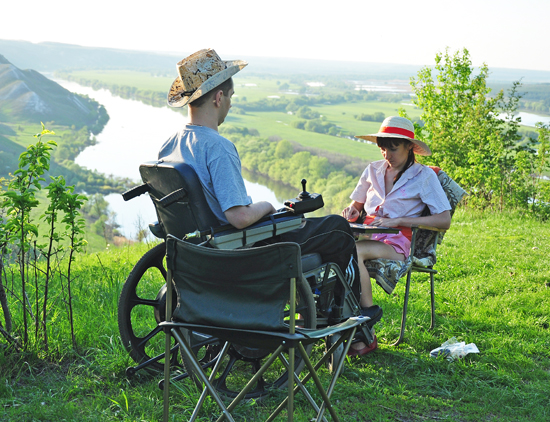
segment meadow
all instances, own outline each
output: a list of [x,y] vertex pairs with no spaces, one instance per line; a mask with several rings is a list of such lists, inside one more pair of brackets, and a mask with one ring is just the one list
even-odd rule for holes
[[[343,421],[547,421],[550,417],[548,387],[550,380],[550,252],[550,224],[520,213],[481,213],[459,208],[438,252],[436,284],[436,327],[429,332],[429,281],[417,274],[413,283],[405,343],[395,347],[389,345],[397,338],[404,287],[401,282],[392,295],[387,295],[379,288],[375,288],[375,300],[384,310],[384,318],[376,327],[380,346],[376,352],[361,358],[349,358],[334,394],[335,405]],[[51,346],[48,356],[38,348],[17,357],[6,346],[0,347],[0,421],[156,421],[162,419],[162,393],[156,385],[163,375],[140,371],[132,378],[126,377],[125,368],[134,364],[121,343],[117,325],[117,301],[125,279],[136,261],[152,244],[138,244],[77,257],[75,265],[75,309],[77,350],[72,350],[61,315],[55,315],[56,324],[51,324]],[[429,357],[429,352],[452,337],[478,346],[480,352],[453,362]],[[174,420],[184,420],[189,417],[193,401],[199,394],[187,379],[172,389],[171,410]],[[251,402],[238,407],[238,420],[260,421],[275,399],[269,398],[259,402]],[[295,420],[308,421],[311,416],[309,405],[298,395]],[[215,407],[209,399],[200,420],[210,421]],[[322,371],[322,379],[327,380],[328,374]]]
[[[355,116],[362,114],[373,114],[381,111],[385,116],[397,115],[399,107],[405,109],[410,116],[418,119],[420,112],[406,100],[399,102],[386,102],[393,94],[386,93],[379,100],[342,102],[334,104],[320,103],[310,106],[311,110],[321,115],[321,120],[335,124],[346,136],[331,136],[326,134],[298,129],[290,125],[300,118],[285,111],[263,111],[230,112],[223,127],[234,126],[257,131],[261,137],[276,140],[285,139],[316,153],[320,151],[327,157],[349,157],[367,162],[381,159],[377,146],[352,138],[356,134],[376,133],[379,128],[380,122],[358,120]],[[233,98],[233,108],[237,110],[247,104],[273,99],[293,100],[301,95],[309,96],[326,95],[342,95],[344,91],[336,82],[327,82],[326,86],[311,86],[304,90],[304,79],[309,80],[302,74],[299,80],[288,76],[259,75],[243,71],[234,77],[235,91]],[[84,70],[70,72],[64,76],[76,82],[97,88],[102,87],[113,89],[125,86],[136,88],[143,92],[150,91],[155,92],[164,98],[167,90],[175,78],[164,76],[156,76],[146,72],[106,70]],[[399,81],[393,85],[388,85],[388,89],[395,89],[401,91],[407,82]],[[350,92],[350,85],[346,85],[345,91]],[[63,79],[63,73],[57,76]]]
[[[395,347],[390,345],[398,336],[404,290],[404,279],[390,296],[375,286],[375,302],[384,309],[384,318],[376,327],[380,348],[372,354],[361,358],[349,358],[333,396],[336,408],[344,421],[519,421],[546,421],[550,419],[548,388],[550,377],[550,272],[548,268],[550,225],[522,212],[482,212],[459,208],[438,252],[436,283],[436,327],[429,332],[429,282],[426,276],[414,275],[405,343]],[[126,278],[137,261],[154,244],[146,243],[105,248],[104,240],[97,238],[91,243],[87,254],[78,256],[73,268],[73,288],[77,347],[73,349],[60,291],[51,292],[51,301],[60,310],[51,315],[49,327],[50,348],[47,352],[33,342],[26,352],[17,354],[5,343],[0,344],[0,421],[162,421],[162,391],[156,386],[163,374],[140,371],[130,379],[124,370],[135,364],[122,344],[117,323],[118,299]],[[227,124],[255,129],[265,138],[286,139],[307,147],[367,160],[380,159],[377,147],[349,139],[300,130],[289,126],[296,117],[285,112],[262,111],[228,115]],[[388,117],[402,107],[414,118],[420,112],[407,104],[378,101],[363,101],[340,104],[315,104],[312,109],[351,134],[376,132],[380,123],[356,120],[354,114],[382,112]],[[299,86],[290,79],[260,76],[243,72],[235,80],[237,94],[234,99],[234,107],[271,96],[295,96]],[[145,72],[85,71],[72,73],[87,79],[165,92],[174,77],[158,77]],[[172,389],[171,412],[174,420],[187,420],[199,394],[189,380],[183,380]],[[453,362],[429,357],[430,351],[453,337],[468,343],[475,343],[480,352]],[[237,409],[238,420],[259,421],[266,417],[275,399],[269,398],[244,404]],[[300,421],[310,421],[310,407],[302,397],[298,395],[295,418]],[[22,133],[10,138],[23,145],[37,130],[12,126],[13,131]],[[200,420],[211,421],[215,406],[209,398]],[[312,92],[336,93],[339,89],[329,86],[312,88]],[[13,288],[12,269],[6,267],[4,283]],[[328,373],[322,369],[322,380],[328,381]],[[13,302],[12,309],[19,309],[19,303]],[[321,345],[314,353],[322,353]]]
[[[352,101],[335,104],[320,103],[310,106],[313,111],[319,113],[324,120],[335,125],[346,133],[347,137],[339,137],[298,129],[291,126],[292,121],[299,120],[297,116],[284,112],[267,111],[247,112],[241,115],[231,111],[226,119],[226,125],[233,125],[257,130],[262,138],[283,139],[295,142],[308,149],[325,151],[330,154],[359,158],[367,162],[380,159],[378,148],[373,145],[355,141],[352,136],[378,132],[380,122],[358,120],[355,116],[380,112],[386,116],[397,115],[400,108],[405,110],[409,117],[417,120],[420,116],[420,110],[413,105],[410,99],[401,99],[396,102],[388,101],[392,98],[391,90],[406,98],[411,91],[407,80],[384,81],[376,80],[369,82],[379,88],[388,89],[377,101]],[[234,77],[235,91],[233,98],[233,106],[236,110],[244,104],[278,98],[291,100],[300,95],[312,96],[319,95],[339,95],[350,90],[350,85],[337,80],[327,80],[325,86],[314,86],[318,82],[313,75],[309,80],[307,75],[292,76],[257,74],[250,65]],[[164,98],[175,76],[155,75],[148,72],[124,70],[81,70],[68,72],[72,80],[91,86],[119,87],[126,86],[158,93],[160,97]],[[520,133],[532,132],[534,128],[520,127]],[[303,89],[307,81],[313,85]],[[63,78],[62,72],[58,77]]]

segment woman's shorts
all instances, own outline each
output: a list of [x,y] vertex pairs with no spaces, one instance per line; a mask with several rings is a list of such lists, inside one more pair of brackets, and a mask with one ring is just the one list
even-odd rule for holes
[[371,234],[371,240],[379,241],[389,245],[393,247],[397,253],[404,255],[406,260],[408,258],[410,251],[411,242],[401,232],[397,234],[377,233]]

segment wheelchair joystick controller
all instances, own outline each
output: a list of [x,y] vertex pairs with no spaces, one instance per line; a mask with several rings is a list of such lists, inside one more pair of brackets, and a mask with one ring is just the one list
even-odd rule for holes
[[323,207],[324,206],[324,202],[321,194],[314,193],[310,193],[306,191],[306,179],[301,179],[302,188],[302,192],[294,199],[285,201],[284,204],[287,209],[297,214],[301,214],[314,211]]
[[302,187],[302,191],[299,195],[299,198],[302,200],[306,200],[311,198],[310,194],[306,190],[306,185],[307,181],[306,179],[302,179],[301,181]]

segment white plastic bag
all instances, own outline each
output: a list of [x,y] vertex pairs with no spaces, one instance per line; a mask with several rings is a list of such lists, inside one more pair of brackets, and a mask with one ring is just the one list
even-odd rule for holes
[[479,353],[477,346],[473,343],[467,344],[466,346],[465,342],[458,342],[455,336],[445,342],[439,347],[431,351],[430,354],[431,357],[435,358],[439,356],[445,356],[447,360],[452,361],[463,357],[469,353]]

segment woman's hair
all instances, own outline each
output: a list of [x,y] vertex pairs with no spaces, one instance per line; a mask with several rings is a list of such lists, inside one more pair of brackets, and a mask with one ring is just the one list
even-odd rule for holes
[[[384,148],[393,148],[397,147],[402,144],[408,146],[412,142],[405,139],[400,138],[384,137],[377,137],[377,146]],[[394,185],[398,181],[404,172],[416,162],[416,158],[412,147],[409,151],[408,157],[404,167],[395,177],[393,181]]]

